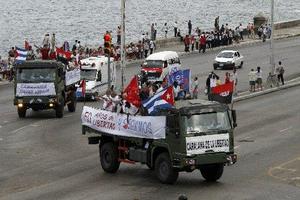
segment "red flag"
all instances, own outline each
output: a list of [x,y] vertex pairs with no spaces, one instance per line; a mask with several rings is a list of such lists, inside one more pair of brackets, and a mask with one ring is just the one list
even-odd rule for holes
[[212,93],[215,94],[221,94],[225,92],[226,93],[234,92],[233,91],[233,81],[231,81],[231,82],[217,86],[212,88]]
[[59,48],[56,47],[56,52],[57,56],[61,56],[67,58],[65,59],[70,60],[72,55],[73,54],[69,51],[64,51],[63,49]]
[[216,101],[223,103],[230,104],[232,100],[232,96],[234,84],[232,80],[231,82],[217,86],[212,88],[211,93],[211,100]]
[[126,95],[125,100],[137,107],[139,107],[141,103],[140,97],[139,94],[138,80],[137,76],[134,76],[131,81],[125,89],[124,92]]
[[173,106],[174,106],[175,103],[174,96],[173,86],[169,86],[165,92],[161,97],[161,99],[165,100],[166,101]]
[[80,86],[82,89],[82,96],[85,97],[86,87],[86,81],[84,80],[82,80]]
[[28,41],[26,39],[25,41],[25,45],[24,45],[26,50],[29,50],[29,46],[30,46]]

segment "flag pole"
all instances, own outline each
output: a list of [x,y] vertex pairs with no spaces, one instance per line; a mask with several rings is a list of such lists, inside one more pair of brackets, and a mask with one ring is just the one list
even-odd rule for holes
[[121,0],[121,90],[125,89],[124,88],[124,84],[125,80],[124,75],[124,69],[126,65],[126,60],[125,43],[125,0]]

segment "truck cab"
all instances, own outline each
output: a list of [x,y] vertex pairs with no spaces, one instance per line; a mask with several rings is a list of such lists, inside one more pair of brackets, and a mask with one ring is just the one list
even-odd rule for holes
[[141,73],[147,77],[147,80],[151,82],[162,81],[165,76],[174,72],[178,71],[181,67],[181,65],[179,57],[177,53],[173,51],[164,51],[160,52],[154,53],[147,57],[142,65],[141,72]]
[[66,86],[66,79],[67,67],[62,63],[57,61],[47,60],[36,60],[32,61],[26,61],[22,63],[15,66],[14,96],[14,103],[17,107],[18,114],[20,118],[25,118],[27,109],[31,109],[35,111],[49,109],[54,109],[57,117],[62,117],[63,115],[65,105],[68,105],[68,109],[70,112],[74,112],[76,108],[76,100],[75,95],[76,89],[75,85],[76,79],[73,83],[68,80],[68,84]]
[[[237,159],[234,149],[234,139],[233,131],[236,125],[236,117],[235,112],[230,110],[228,106],[217,102],[198,100],[184,100],[176,102],[176,108],[161,110],[159,117],[164,117],[165,121],[160,118],[156,120],[154,116],[153,121],[161,121],[165,135],[161,138],[149,138],[126,136],[125,132],[119,135],[113,135],[107,132],[103,129],[96,130],[96,127],[89,126],[85,123],[82,128],[84,134],[88,136],[89,140],[89,144],[99,144],[99,152],[101,165],[105,172],[114,173],[119,169],[120,162],[133,163],[139,162],[147,165],[150,169],[154,169],[157,177],[162,183],[172,184],[177,180],[179,172],[184,171],[189,172],[198,169],[207,181],[216,181],[222,176],[225,164],[231,165],[235,163]],[[143,127],[143,123],[136,123],[144,117],[141,115],[139,120],[130,115],[127,119],[129,125],[129,129],[136,129]],[[95,112],[95,117],[106,116],[106,114],[99,112]],[[92,123],[96,124],[91,113],[89,118]]]
[[[93,99],[101,93],[102,93],[107,89],[108,79],[108,58],[104,56],[99,56],[101,57],[91,57],[84,59],[81,60],[81,65],[80,74],[81,80],[85,80],[86,82],[85,97]],[[112,85],[115,85],[116,77],[116,72],[115,63],[113,58],[110,58],[111,77]],[[82,88],[80,86],[77,90],[76,94],[77,98],[83,98]]]

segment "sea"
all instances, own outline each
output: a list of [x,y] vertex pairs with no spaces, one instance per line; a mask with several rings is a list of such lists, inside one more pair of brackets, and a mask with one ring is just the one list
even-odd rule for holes
[[[80,40],[82,45],[93,46],[98,46],[103,44],[103,35],[107,30],[112,32],[113,40],[116,41],[116,36],[117,26],[121,24],[121,16],[120,12],[121,0],[11,0],[0,0],[0,55],[6,56],[9,49],[14,46],[24,47],[24,39],[28,40],[31,45],[41,46],[43,38],[46,33],[55,33],[58,46],[67,40],[72,46],[75,40]],[[200,0],[126,0],[125,14],[126,18],[126,43],[138,41],[141,37],[143,33],[150,32],[150,27],[152,23],[157,23],[158,31],[158,37],[163,37],[163,24],[167,23],[170,29],[169,34],[170,38],[173,34],[173,24],[177,20],[179,28],[184,35],[187,31],[187,27],[188,19],[192,21],[193,29],[198,27],[202,30],[209,30],[213,28],[215,18],[219,16],[220,25],[227,23],[233,28],[241,23],[245,26],[252,21],[254,16],[260,13],[270,18],[271,4],[271,0],[208,0],[204,1]],[[300,0],[275,0],[274,18],[275,22],[300,19]]]

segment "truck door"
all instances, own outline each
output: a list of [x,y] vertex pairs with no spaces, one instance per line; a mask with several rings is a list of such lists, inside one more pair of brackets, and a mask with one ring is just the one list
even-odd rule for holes
[[183,138],[183,134],[181,133],[181,129],[180,118],[179,114],[171,114],[167,116],[167,122],[166,136],[167,142],[171,150],[171,152],[184,152],[185,141],[181,138]]

